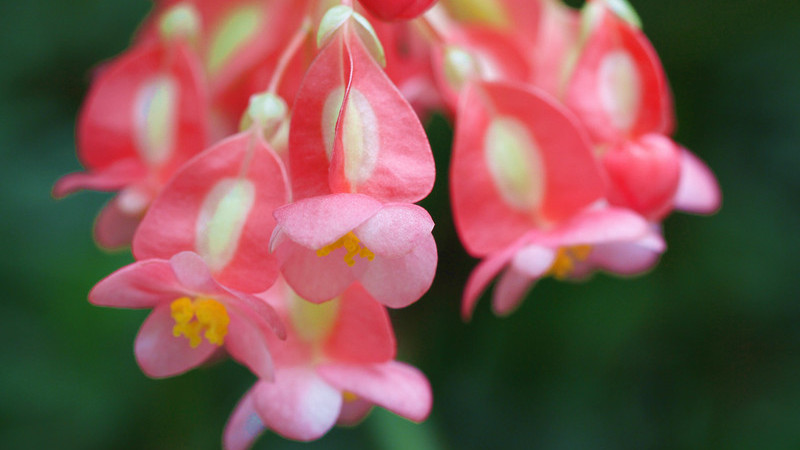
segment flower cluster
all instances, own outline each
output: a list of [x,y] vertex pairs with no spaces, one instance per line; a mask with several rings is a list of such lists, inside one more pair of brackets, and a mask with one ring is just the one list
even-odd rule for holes
[[395,360],[396,342],[386,308],[403,308],[418,300],[431,286],[438,261],[431,216],[416,203],[430,193],[436,176],[433,155],[419,118],[439,109],[454,119],[455,136],[450,174],[452,205],[459,234],[468,253],[483,258],[466,285],[462,310],[468,318],[482,290],[502,271],[492,299],[496,313],[511,312],[538,277],[578,278],[598,269],[629,275],[651,267],[665,247],[658,223],[674,209],[712,213],[720,204],[716,181],[702,162],[668,138],[673,126],[672,105],[662,68],[632,9],[622,0],[590,0],[580,12],[552,0],[453,0],[434,6],[434,0],[335,1],[331,0],[157,0],[129,50],[99,68],[77,123],[77,148],[86,172],[66,175],[53,189],[58,197],[83,188],[118,192],[95,221],[95,240],[105,248],[131,247],[136,261],[101,280],[88,295],[91,303],[104,306],[153,309],[136,337],[135,354],[142,371],[153,377],[171,377],[225,354],[248,367],[259,378],[232,413],[223,438],[226,448],[246,448],[267,428],[291,439],[310,440],[324,435],[335,423],[356,423],[376,404],[416,422],[426,419],[432,404],[430,385],[417,369]]

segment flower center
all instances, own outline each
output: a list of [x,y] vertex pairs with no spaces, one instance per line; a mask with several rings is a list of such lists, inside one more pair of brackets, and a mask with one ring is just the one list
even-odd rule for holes
[[365,246],[361,246],[359,238],[351,231],[346,234],[333,243],[323,247],[317,250],[317,256],[323,257],[340,248],[344,247],[347,251],[343,258],[348,265],[352,267],[355,263],[354,257],[357,256],[372,261],[375,257],[374,253]]
[[578,245],[576,246],[559,248],[555,259],[548,272],[549,274],[558,279],[564,279],[571,274],[574,269],[576,262],[580,262],[586,260],[592,251],[592,247],[589,245]]
[[221,346],[227,333],[227,328],[230,320],[224,305],[215,300],[207,298],[198,298],[193,300],[188,297],[181,297],[171,303],[171,315],[175,322],[172,333],[176,337],[184,336],[189,339],[192,348],[196,348],[202,341],[201,332],[209,343]]

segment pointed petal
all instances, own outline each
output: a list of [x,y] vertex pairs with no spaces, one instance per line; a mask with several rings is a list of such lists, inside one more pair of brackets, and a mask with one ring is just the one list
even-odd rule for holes
[[501,83],[481,83],[468,86],[463,94],[457,119],[451,170],[451,189],[456,227],[467,251],[476,256],[483,256],[509,245],[532,228],[538,228],[566,219],[602,196],[604,188],[597,162],[591,153],[587,136],[575,118],[554,100],[542,92]]
[[496,315],[503,316],[510,314],[520,305],[526,294],[536,281],[536,278],[532,278],[525,274],[519,272],[513,267],[509,267],[503,273],[498,280],[493,291],[492,302],[492,309]]
[[217,144],[189,162],[175,176],[151,206],[134,239],[133,251],[137,258],[159,257],[167,258],[182,251],[198,252],[203,257],[217,280],[228,287],[248,292],[261,292],[271,285],[278,273],[277,262],[270,254],[267,243],[275,225],[273,210],[287,202],[288,194],[282,163],[265,142],[253,133],[241,133]]
[[655,265],[666,248],[666,245],[660,233],[654,230],[639,240],[608,243],[595,246],[586,262],[593,266],[601,268],[606,271],[621,275],[634,275],[647,271]]
[[415,202],[425,197],[433,187],[435,172],[433,156],[425,133],[415,112],[364,47],[362,42],[355,33],[349,33],[345,49],[352,59],[352,75],[338,120],[330,170],[330,187],[335,192],[356,192],[366,194],[384,202]]
[[255,407],[266,426],[286,438],[304,441],[314,440],[325,434],[335,423],[341,409],[342,397],[340,392],[325,382],[313,369],[305,367],[292,367],[277,370],[274,383],[258,382],[254,388]]
[[164,260],[153,259],[133,263],[118,270],[96,284],[89,294],[89,300],[93,305],[128,308],[151,308],[159,304],[170,302],[185,294],[175,275],[169,262]]
[[395,258],[385,257],[376,253],[374,260],[364,263],[365,271],[358,277],[360,282],[369,293],[378,301],[391,308],[402,308],[418,300],[430,287],[435,275],[438,258],[436,245],[432,235],[428,234],[419,237],[412,250],[404,255]]
[[380,210],[382,206],[380,202],[366,195],[354,194],[334,194],[305,199],[282,207],[275,210],[274,215],[281,233],[285,234],[293,241],[310,249],[319,249],[335,241],[342,236],[356,228]]
[[64,176],[59,179],[54,186],[53,191],[53,197],[60,198],[81,189],[87,189],[101,191],[116,191],[142,178],[146,175],[146,169],[139,160],[132,158],[128,158],[115,162],[99,171],[72,173]]
[[432,407],[432,394],[429,382],[419,370],[407,364],[395,361],[390,361],[382,364],[364,365],[329,363],[319,366],[317,370],[324,379],[332,385],[341,390],[353,393],[390,411],[416,422],[420,422],[426,419]]
[[398,257],[410,252],[425,235],[429,235],[435,224],[426,210],[414,204],[395,204],[386,205],[366,221],[357,227],[354,232],[364,245],[375,253],[385,257]]
[[385,308],[368,294],[360,284],[356,283],[340,297],[338,316],[335,324],[324,344],[324,350],[327,357],[332,360],[361,364],[383,362],[394,358],[396,346],[395,339],[390,320]]
[[250,448],[258,438],[266,429],[255,408],[255,398],[254,389],[250,389],[242,398],[236,406],[225,427],[223,435],[223,448],[226,450],[246,450]]
[[184,372],[201,364],[219,348],[204,339],[196,348],[191,348],[189,339],[182,336],[175,337],[172,330],[175,322],[171,315],[170,304],[164,303],[157,306],[144,322],[137,335],[134,348],[137,361],[143,372],[147,375],[154,378],[170,377]]
[[716,178],[706,164],[695,155],[686,149],[681,150],[681,166],[680,179],[674,201],[675,208],[682,211],[698,214],[714,214],[721,206],[721,192]]

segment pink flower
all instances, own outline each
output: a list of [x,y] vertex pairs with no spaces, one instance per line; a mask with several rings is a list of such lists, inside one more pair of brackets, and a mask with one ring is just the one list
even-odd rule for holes
[[305,441],[321,438],[335,423],[355,423],[366,415],[374,403],[413,421],[423,421],[430,411],[432,399],[430,387],[424,375],[409,365],[395,361],[395,339],[386,310],[361,287],[355,284],[336,299],[322,304],[310,303],[293,293],[284,283],[278,282],[264,297],[281,315],[287,324],[287,339],[281,342],[270,336],[269,343],[275,362],[275,382],[258,381],[239,402],[226,427],[223,444],[228,450],[248,448],[267,427],[287,438]]
[[654,265],[666,247],[658,231],[649,228],[648,224],[639,216],[629,211],[611,208],[590,208],[549,230],[531,230],[510,246],[488,256],[472,272],[465,288],[462,305],[462,315],[466,320],[471,316],[480,295],[492,279],[502,272],[493,292],[492,303],[494,312],[499,315],[509,314],[520,304],[526,293],[539,278],[550,275],[560,279],[585,277],[598,268],[619,274],[632,275],[648,269]]
[[[373,55],[382,53],[380,45],[351,15],[329,38],[309,68],[294,103],[289,138],[289,159],[293,191],[296,199],[335,193],[362,193],[386,202],[417,202],[431,191],[435,177],[434,161],[426,135],[414,111],[383,71]],[[371,36],[366,43],[359,35]]]
[[95,305],[128,308],[153,308],[139,331],[134,348],[137,361],[144,372],[150,377],[168,377],[182,373],[207,361],[223,347],[233,358],[247,366],[260,378],[271,379],[273,374],[272,360],[267,344],[268,337],[275,335],[281,338],[285,336],[285,330],[276,312],[260,298],[224,287],[215,281],[202,258],[191,252],[181,252],[168,260],[152,259],[136,262],[115,272],[99,282],[89,294],[89,301]]
[[102,211],[95,225],[95,236],[100,246],[112,248],[128,245],[136,227],[150,203],[170,177],[186,161],[206,146],[206,96],[196,56],[186,43],[179,39],[166,42],[152,41],[135,47],[104,67],[94,82],[80,113],[77,129],[78,156],[88,172],[65,175],[56,184],[52,193],[58,197],[83,189],[121,192]]
[[377,300],[387,306],[395,308],[404,307],[420,298],[430,288],[435,272],[437,260],[436,246],[431,233],[434,224],[427,212],[421,207],[411,204],[395,203],[383,204],[369,196],[358,194],[335,194],[326,196],[309,198],[280,208],[275,211],[277,225],[270,244],[281,265],[281,271],[289,284],[297,293],[311,302],[323,302],[335,297],[357,282]]
[[199,254],[205,261],[214,278],[227,287],[251,293],[262,292],[270,287],[278,275],[278,263],[269,250],[268,241],[276,222],[273,216],[274,209],[287,203],[290,194],[283,165],[280,159],[264,140],[260,132],[254,129],[221,141],[187,163],[174,177],[155,201],[139,227],[133,242],[133,254],[138,259],[168,259],[179,252],[190,251]]

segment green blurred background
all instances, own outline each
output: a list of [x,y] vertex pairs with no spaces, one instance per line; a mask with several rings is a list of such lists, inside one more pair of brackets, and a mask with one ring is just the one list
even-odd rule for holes
[[[629,281],[601,275],[583,285],[542,281],[515,314],[502,320],[491,315],[484,298],[472,323],[463,324],[458,315],[460,291],[474,262],[459,247],[445,200],[450,128],[439,118],[428,127],[441,170],[434,195],[423,203],[434,216],[441,261],[434,289],[416,305],[393,313],[400,344],[400,358],[419,366],[430,378],[436,399],[430,420],[418,427],[378,409],[357,429],[336,429],[317,443],[297,444],[267,433],[256,448],[436,449],[523,448],[560,449],[627,448],[800,448],[800,291],[797,287],[800,217],[800,3],[795,0],[632,0],[667,70],[675,96],[678,119],[677,140],[693,150],[715,170],[724,191],[724,208],[713,218],[673,215],[663,225],[670,247],[655,272]],[[0,232],[3,299],[0,322],[0,448],[217,448],[227,416],[254,379],[246,370],[229,361],[170,380],[150,380],[137,369],[132,352],[133,338],[146,313],[90,307],[85,296],[95,282],[131,260],[127,254],[105,254],[91,242],[91,222],[108,195],[86,192],[58,202],[49,197],[52,184],[60,175],[79,169],[73,142],[75,115],[88,86],[91,66],[122,51],[150,4],[144,1],[62,0],[1,1],[0,7]]]

